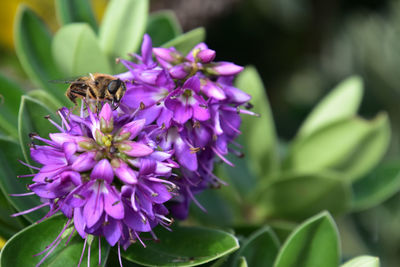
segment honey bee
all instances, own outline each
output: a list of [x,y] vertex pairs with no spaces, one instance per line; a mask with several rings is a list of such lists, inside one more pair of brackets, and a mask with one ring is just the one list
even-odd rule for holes
[[109,101],[114,109],[118,108],[121,99],[125,93],[126,89],[126,86],[124,82],[118,78],[107,74],[96,73],[92,74],[90,72],[89,76],[80,77],[75,80],[71,82],[66,92],[66,96],[76,105],[77,105],[76,99],[78,98],[85,99],[83,98],[96,100],[96,102],[103,101]]

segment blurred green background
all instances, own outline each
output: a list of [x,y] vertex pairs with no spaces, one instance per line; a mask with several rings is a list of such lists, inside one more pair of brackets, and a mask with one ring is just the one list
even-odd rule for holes
[[[400,1],[371,0],[367,1],[355,0],[220,0],[152,0],[150,10],[173,9],[185,32],[199,26],[204,26],[207,32],[206,43],[217,52],[217,60],[232,61],[241,65],[254,65],[260,74],[267,91],[278,135],[283,144],[294,137],[301,123],[320,99],[339,82],[351,75],[356,74],[363,78],[365,90],[359,114],[364,117],[371,118],[381,110],[388,111],[391,124],[392,135],[391,144],[385,160],[397,159],[400,152],[400,110],[398,106],[400,88]],[[400,266],[400,195],[396,194],[379,206],[367,210],[336,218],[341,236],[344,258],[349,258],[355,255],[368,254],[379,256],[383,266]],[[0,72],[27,90],[35,88],[22,69],[15,54],[13,43],[13,21],[18,4],[25,3],[38,13],[47,23],[53,32],[57,30],[53,0],[9,0],[0,2]],[[102,16],[107,0],[92,0],[98,21]]]

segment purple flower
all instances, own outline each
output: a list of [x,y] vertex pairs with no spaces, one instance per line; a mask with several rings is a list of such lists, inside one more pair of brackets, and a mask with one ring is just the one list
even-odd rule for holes
[[[60,211],[69,219],[68,226],[63,230],[72,229],[71,235],[75,230],[85,241],[91,236],[104,237],[111,246],[122,245],[125,249],[137,239],[141,241],[139,236],[140,232],[150,232],[158,223],[167,227],[172,221],[166,217],[168,210],[164,207],[164,203],[172,198],[177,188],[175,184],[167,180],[171,174],[172,169],[179,166],[171,159],[173,151],[162,151],[147,137],[145,120],[119,114],[111,109],[109,104],[105,103],[99,113],[93,113],[88,105],[87,112],[81,112],[80,116],[67,113],[63,109],[59,112],[64,126],[56,125],[62,132],[50,134],[50,141],[33,134],[32,138],[42,141],[44,145],[34,145],[31,149],[31,156],[34,161],[42,165],[33,178],[34,183],[30,185],[29,189],[39,196],[44,204],[38,207],[49,206],[50,210],[45,218],[49,217]],[[27,213],[23,212],[15,215]]]
[[[194,201],[202,209],[201,203],[196,201],[195,194],[209,187],[218,187],[225,183],[213,174],[214,165],[218,158],[229,165],[234,166],[226,157],[227,153],[242,154],[230,145],[240,133],[241,113],[256,115],[245,108],[251,97],[232,85],[234,78],[243,68],[229,62],[214,62],[216,52],[203,43],[198,44],[185,56],[174,48],[153,48],[150,36],[144,35],[140,55],[133,55],[133,61],[120,59],[121,63],[127,68],[127,72],[115,75],[126,83],[127,90],[117,110],[113,111],[108,103],[101,103],[102,109],[94,113],[88,104],[79,116],[64,108],[59,111],[63,126],[53,123],[61,132],[49,134],[50,140],[35,135],[31,136],[45,144],[32,146],[31,158],[41,165],[29,187],[44,203],[36,208],[49,206],[50,210],[45,219],[60,211],[69,219],[62,232],[76,232],[89,243],[93,236],[104,237],[111,246],[117,245],[126,249],[136,239],[144,245],[139,236],[141,232],[151,232],[159,224],[166,227],[173,221],[166,216],[171,212],[178,219],[186,219],[190,202]],[[60,243],[61,234],[51,245]]]
[[[146,34],[142,47],[142,55],[134,55],[138,62],[121,61],[130,70],[123,75],[127,84],[127,91],[121,105],[125,113],[135,113],[137,118],[144,118],[147,125],[155,124],[160,127],[148,134],[152,140],[157,140],[159,146],[165,151],[173,151],[173,157],[180,165],[179,170],[174,177],[174,182],[180,186],[179,194],[171,200],[174,207],[171,211],[179,218],[185,218],[190,200],[194,200],[194,194],[203,190],[209,186],[217,186],[222,183],[212,172],[215,160],[217,157],[228,164],[234,166],[226,157],[229,151],[241,156],[240,152],[228,147],[238,135],[241,122],[239,113],[255,114],[241,107],[250,100],[250,96],[233,86],[233,79],[243,68],[233,63],[227,62],[213,62],[217,53],[204,43],[198,44],[185,56],[174,48],[152,48],[150,39]],[[151,60],[151,50],[157,62]],[[142,79],[147,75],[152,76],[152,79]]]

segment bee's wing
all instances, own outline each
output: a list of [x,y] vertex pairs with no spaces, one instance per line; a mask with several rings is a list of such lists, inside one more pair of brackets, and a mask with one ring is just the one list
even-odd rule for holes
[[83,77],[84,76],[79,76],[75,77],[72,77],[60,79],[58,79],[47,81],[50,83],[62,83],[66,84],[74,82],[76,83],[80,83],[80,82],[84,83],[84,81],[76,81],[79,79]]

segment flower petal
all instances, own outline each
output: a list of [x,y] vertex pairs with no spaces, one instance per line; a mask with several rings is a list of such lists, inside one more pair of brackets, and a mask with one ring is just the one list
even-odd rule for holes
[[141,48],[142,62],[146,65],[148,65],[152,63],[152,41],[149,35],[147,34],[146,33],[143,37],[143,40]]
[[189,147],[179,136],[175,142],[174,147],[176,154],[177,159],[180,164],[186,168],[192,171],[193,171],[197,170],[198,166],[197,162],[197,158],[196,154],[191,152]]
[[205,121],[209,119],[210,119],[210,113],[207,107],[200,106],[199,103],[197,103],[192,106],[193,110],[193,117],[198,120],[201,121]]
[[108,160],[109,159],[102,159],[95,165],[90,175],[91,178],[94,179],[100,179],[104,180],[108,183],[110,184],[113,180],[114,174],[113,169],[111,165]]
[[138,212],[132,211],[134,210],[129,209],[126,213],[124,220],[125,223],[131,228],[136,231],[143,232],[147,232],[151,231],[151,227],[149,221],[149,220],[144,217],[141,217]]
[[128,155],[132,157],[143,157],[149,155],[153,152],[153,149],[148,146],[144,144],[132,141],[125,141],[124,144],[125,145],[129,146],[132,149],[128,150],[124,150],[123,152]]
[[119,165],[118,167],[114,169],[115,173],[119,179],[123,182],[127,184],[136,184],[138,180],[137,181],[137,176],[135,172],[124,162],[120,161]]
[[93,191],[85,205],[83,210],[83,214],[85,218],[86,224],[89,228],[95,225],[98,221],[103,213],[104,207],[104,202],[103,195],[100,191],[99,187],[102,186],[98,183],[95,183],[95,191]]
[[74,170],[78,172],[82,172],[90,170],[95,166],[96,162],[94,158],[95,158],[95,153],[91,152],[87,152],[80,154],[72,164],[71,167]]
[[84,230],[86,226],[85,218],[84,217],[81,208],[75,208],[74,211],[74,224],[75,228],[79,234],[82,238],[86,238],[87,234]]
[[114,188],[108,185],[105,185],[107,189],[108,193],[104,195],[104,208],[106,213],[112,217],[116,219],[123,219],[124,217],[124,208],[121,199],[117,193],[114,189]]
[[108,223],[106,223],[103,227],[103,233],[107,241],[110,245],[110,246],[114,246],[118,241],[120,238],[122,233],[121,232],[120,226],[118,225],[118,221],[111,219],[109,219]]

